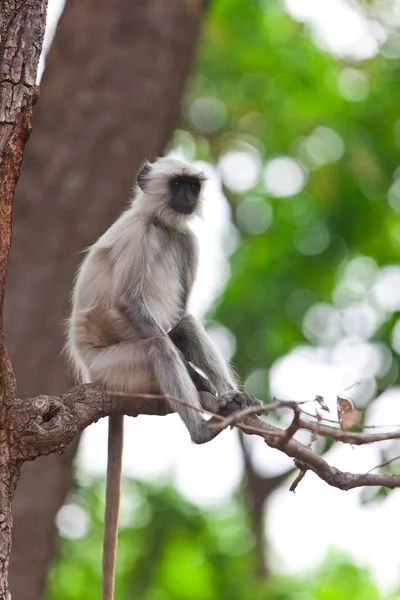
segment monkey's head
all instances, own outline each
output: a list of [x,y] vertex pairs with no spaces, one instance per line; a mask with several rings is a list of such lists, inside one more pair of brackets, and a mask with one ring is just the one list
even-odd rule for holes
[[205,175],[193,166],[178,160],[170,158],[159,158],[152,164],[146,162],[137,176],[137,183],[142,193],[139,198],[141,205],[149,211],[154,211],[158,215],[170,219],[175,217],[186,218],[200,212],[203,186],[206,179]]

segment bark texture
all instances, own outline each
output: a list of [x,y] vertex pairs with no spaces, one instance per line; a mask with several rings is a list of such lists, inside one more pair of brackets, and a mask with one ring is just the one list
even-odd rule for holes
[[[144,159],[162,153],[179,119],[184,84],[190,65],[204,5],[203,0],[84,0],[68,0],[47,59],[47,66],[41,85],[41,99],[34,116],[34,131],[26,151],[14,209],[13,238],[6,298],[6,338],[16,375],[20,397],[42,394],[58,394],[69,388],[65,365],[61,356],[63,320],[67,314],[70,290],[81,250],[96,239],[115,218],[126,204],[135,172]],[[75,442],[62,457],[50,456],[24,466],[14,505],[14,539],[11,563],[11,587],[15,600],[38,600],[42,597],[46,573],[53,554],[55,535],[54,519],[71,485]]]
[[8,587],[8,573],[12,525],[11,504],[19,474],[20,461],[13,458],[10,451],[11,437],[10,416],[16,397],[15,379],[4,342],[3,325],[3,307],[9,251],[11,238],[12,205],[15,187],[18,181],[24,148],[31,130],[32,105],[37,98],[35,87],[37,68],[44,35],[47,0],[33,0],[17,3],[13,1],[4,0],[0,5],[0,600],[6,600],[10,598]]

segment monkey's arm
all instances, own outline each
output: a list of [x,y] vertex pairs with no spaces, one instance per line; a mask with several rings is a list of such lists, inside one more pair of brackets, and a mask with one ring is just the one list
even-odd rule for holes
[[131,251],[131,255],[128,260],[126,256],[118,257],[115,262],[113,270],[113,302],[118,309],[129,321],[138,332],[139,336],[146,339],[160,337],[168,338],[167,334],[151,312],[147,304],[144,292],[145,288],[147,273],[151,273],[155,261],[154,252],[150,251],[148,239],[138,237],[136,243],[135,252]]
[[117,303],[117,307],[130,322],[140,334],[144,338],[164,337],[168,339],[167,333],[163,329],[152,314],[146,303],[143,293],[138,289],[133,289],[132,291],[124,292]]
[[[215,346],[205,330],[192,315],[186,315],[169,333],[169,335],[186,360],[194,364],[205,373],[216,390],[219,398],[218,402],[220,414],[228,414],[248,406],[258,406],[262,403],[245,392],[240,392],[234,376],[230,370],[228,364],[223,360]],[[201,390],[213,392],[203,385],[204,378],[202,384]]]
[[237,382],[227,363],[223,360],[215,346],[206,331],[198,321],[192,315],[186,315],[180,321],[169,333],[170,336],[175,345],[179,348],[187,360],[193,363],[205,373],[215,388],[220,397],[224,394],[233,390],[237,390]]

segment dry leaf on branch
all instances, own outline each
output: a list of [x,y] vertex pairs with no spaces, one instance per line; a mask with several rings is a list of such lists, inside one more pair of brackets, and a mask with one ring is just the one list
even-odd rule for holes
[[315,397],[315,401],[320,405],[321,409],[326,411],[329,412],[330,412],[329,408],[326,404],[323,397],[319,395],[316,395]]
[[363,415],[361,411],[356,410],[352,401],[338,396],[337,399],[337,405],[338,417],[341,429],[347,429],[359,425],[361,421]]

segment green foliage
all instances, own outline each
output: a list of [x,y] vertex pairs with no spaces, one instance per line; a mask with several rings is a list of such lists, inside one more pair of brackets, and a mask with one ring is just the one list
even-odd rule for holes
[[[315,343],[303,330],[303,316],[314,302],[331,302],[335,287],[342,279],[344,265],[359,254],[369,256],[380,266],[398,262],[400,247],[399,203],[394,210],[388,203],[388,192],[399,163],[400,124],[396,98],[400,62],[378,56],[358,64],[336,58],[316,46],[307,27],[293,20],[276,0],[216,0],[212,5],[198,57],[197,68],[187,92],[185,117],[182,126],[196,141],[197,157],[216,163],[225,152],[237,149],[254,153],[261,166],[276,156],[290,156],[301,162],[306,169],[307,183],[299,192],[285,197],[277,197],[265,186],[262,170],[254,186],[242,193],[225,188],[236,218],[242,208],[252,212],[244,203],[245,198],[257,199],[257,211],[272,211],[272,223],[264,232],[251,233],[237,220],[241,235],[240,244],[231,261],[231,276],[226,290],[215,307],[214,316],[228,327],[237,337],[236,363],[244,377],[261,368],[268,368],[275,360],[306,340]],[[196,101],[205,97],[218,102],[220,120],[203,122],[205,117]],[[374,337],[390,346],[390,336],[396,316],[389,311],[382,326],[374,332]],[[352,100],[346,99],[340,89],[340,80],[346,67],[353,69],[346,74],[355,80]],[[397,360],[394,354],[391,375],[378,383],[383,387],[397,380]],[[259,394],[268,399],[268,385]],[[343,303],[349,307],[351,298]]]
[[[183,499],[171,488],[150,486],[127,479],[123,483],[122,522],[119,539],[116,592],[116,599],[129,600],[136,597],[142,600],[291,600],[379,600],[380,596],[367,573],[342,556],[333,554],[313,573],[298,577],[273,576],[267,581],[259,581],[254,574],[253,540],[249,529],[247,512],[238,499],[219,509],[201,510]],[[52,570],[48,585],[46,600],[99,600],[101,585],[101,560],[103,501],[104,493],[103,482],[94,482],[81,488],[72,502],[86,512],[88,526],[82,537],[76,539],[60,538],[58,559]],[[72,521],[67,532],[71,537],[77,533]]]

